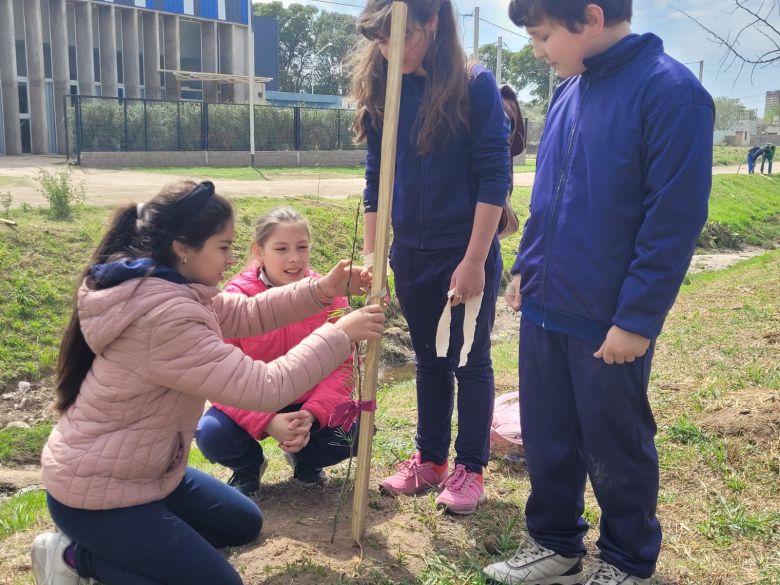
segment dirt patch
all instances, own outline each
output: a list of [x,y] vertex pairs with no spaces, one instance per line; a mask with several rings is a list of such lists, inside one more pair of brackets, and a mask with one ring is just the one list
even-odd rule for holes
[[21,490],[40,486],[41,482],[40,470],[36,467],[18,468],[9,468],[0,466],[0,504],[6,499],[15,495]]
[[0,429],[4,429],[10,423],[22,423],[32,426],[46,422],[53,422],[57,418],[50,409],[54,394],[52,389],[53,379],[45,378],[38,382],[31,383],[29,388],[24,389],[17,383],[9,384],[0,396]]
[[746,247],[740,250],[725,250],[721,252],[708,254],[697,254],[693,256],[688,273],[693,274],[706,271],[711,271],[724,269],[730,267],[743,260],[751,258],[766,253],[765,249],[757,247]]
[[766,389],[753,389],[729,395],[722,403],[711,409],[699,420],[703,429],[723,437],[742,437],[752,444],[776,440],[780,435],[780,393],[774,390]]

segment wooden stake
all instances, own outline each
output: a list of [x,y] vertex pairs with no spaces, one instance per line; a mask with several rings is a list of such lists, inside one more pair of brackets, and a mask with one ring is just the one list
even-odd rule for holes
[[[371,294],[367,304],[378,304],[382,302],[382,290],[386,282],[390,224],[395,169],[396,149],[406,28],[407,7],[404,2],[394,1],[392,6],[387,79],[384,114],[379,183],[379,192],[374,255],[375,259]],[[374,412],[362,411],[360,419],[360,439],[358,443],[356,474],[352,521],[352,537],[355,542],[360,543],[364,533],[370,471],[374,422]],[[369,341],[367,350],[363,388],[361,401],[375,400],[377,387],[381,341]]]
[[11,220],[0,218],[0,223],[11,226],[15,226],[18,224],[17,223]]

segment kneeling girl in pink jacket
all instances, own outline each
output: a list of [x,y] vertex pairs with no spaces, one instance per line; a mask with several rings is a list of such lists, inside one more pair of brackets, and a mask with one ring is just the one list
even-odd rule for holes
[[353,312],[334,323],[324,323],[285,355],[264,364],[222,340],[258,335],[318,313],[346,292],[351,272],[344,260],[322,278],[307,278],[254,297],[219,292],[217,286],[233,262],[234,219],[231,204],[215,193],[213,183],[181,182],[168,187],[145,205],[131,205],[119,210],[85,272],[62,344],[57,375],[57,408],[61,415],[42,452],[42,472],[48,507],[59,532],[38,535],[32,549],[33,571],[38,585],[76,585],[90,577],[106,585],[135,584],[239,585],[243,581],[217,548],[244,544],[256,538],[262,526],[261,512],[253,501],[211,476],[187,467],[189,448],[206,400],[246,409],[274,411],[290,403],[327,377],[351,355],[353,341],[379,338],[385,318],[377,306]]
[[[347,423],[344,430],[332,418],[337,407],[350,399],[353,387],[352,360],[350,356],[327,377],[312,386],[310,390],[277,411],[261,412],[215,403],[201,418],[195,435],[198,446],[208,460],[229,467],[234,472],[227,483],[246,495],[251,495],[259,490],[261,478],[267,467],[268,461],[258,441],[270,436],[278,442],[293,470],[293,477],[304,486],[323,485],[328,479],[322,467],[334,465],[348,458],[356,445],[356,425]],[[311,228],[308,221],[292,208],[280,207],[267,212],[257,219],[251,251],[252,261],[242,272],[229,281],[223,290],[253,297],[273,288],[320,276],[310,269]],[[346,297],[336,297],[328,307],[313,315],[262,335],[227,340],[255,360],[270,361],[284,355],[324,323],[337,321],[338,314],[348,307]]]

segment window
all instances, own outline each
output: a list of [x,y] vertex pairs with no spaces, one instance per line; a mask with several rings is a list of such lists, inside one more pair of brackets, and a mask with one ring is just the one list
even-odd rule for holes
[[99,12],[97,6],[92,6],[92,26],[93,48],[93,59],[94,79],[97,83],[101,81],[101,66],[100,62],[101,58],[100,45],[100,37]]
[[41,14],[42,18],[43,46],[44,77],[48,79],[53,79],[52,66],[51,41],[50,14],[48,1],[41,4],[42,8]]
[[19,110],[20,115],[30,115],[29,99],[28,84],[26,81],[20,81],[18,84],[18,88]]
[[68,45],[69,62],[70,80],[76,81],[78,78],[78,64],[76,43],[75,6],[71,3],[67,3],[67,15],[68,39],[69,47]]
[[27,154],[32,153],[31,136],[31,122],[29,118],[24,119],[20,119],[20,128],[22,148],[22,153]]
[[27,77],[26,47],[25,36],[25,24],[23,3],[22,0],[13,0],[13,10],[15,34],[15,45],[16,51],[17,73],[17,77]]

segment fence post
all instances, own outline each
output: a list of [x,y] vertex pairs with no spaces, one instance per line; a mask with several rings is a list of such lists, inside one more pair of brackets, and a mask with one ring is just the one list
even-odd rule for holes
[[337,109],[337,139],[336,148],[337,150],[341,150],[341,109]]
[[179,99],[177,102],[177,123],[176,127],[177,137],[177,150],[181,150],[181,102]]
[[124,130],[124,143],[120,150],[128,150],[128,118],[127,103],[127,99],[125,96],[123,99]]
[[202,102],[201,117],[201,144],[204,151],[209,151],[208,134],[208,102]]
[[147,153],[149,149],[148,146],[148,131],[147,108],[147,99],[144,99],[143,104],[144,131],[144,149]]
[[69,141],[69,136],[68,113],[68,102],[69,94],[66,93],[62,95],[63,101],[64,123],[64,132],[66,155],[66,162],[70,162]]
[[294,125],[293,144],[294,150],[301,150],[301,130],[300,107],[294,107]]
[[82,135],[83,130],[82,125],[81,98],[81,94],[73,97],[76,99],[75,120],[76,127],[75,130],[76,152],[77,165],[81,163]]

